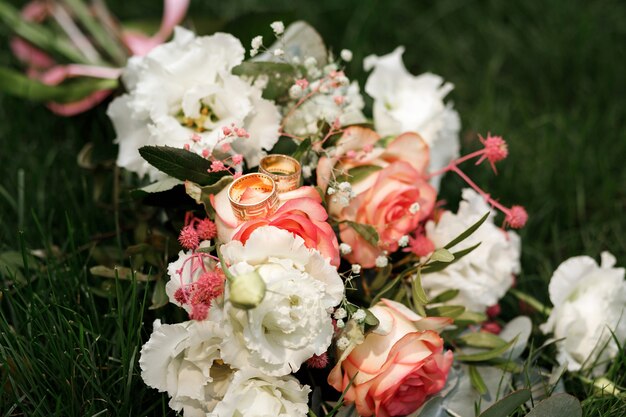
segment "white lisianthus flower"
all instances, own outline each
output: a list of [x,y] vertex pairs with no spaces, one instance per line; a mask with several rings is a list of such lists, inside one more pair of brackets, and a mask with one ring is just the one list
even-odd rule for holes
[[[453,109],[452,104],[444,104],[444,98],[453,88],[453,84],[445,82],[440,76],[429,73],[414,76],[408,72],[402,60],[404,47],[398,47],[391,53],[380,57],[372,55],[365,58],[364,67],[366,71],[373,70],[365,83],[365,90],[374,100],[373,114],[376,131],[382,136],[399,134],[409,131],[418,132],[430,147],[430,170],[435,171],[445,166],[453,159],[458,157],[460,146],[459,138],[460,120],[458,113]],[[433,186],[438,187],[440,176],[433,178]]]
[[[360,93],[358,83],[353,81],[352,83],[338,86],[327,91],[317,93],[302,103],[285,121],[284,131],[294,135],[304,136],[318,133],[319,127],[319,122],[322,121],[332,125],[338,118],[341,126],[365,122],[366,119],[362,112],[364,105],[364,100]],[[290,104],[292,105],[286,107],[284,111],[288,112],[296,101]]]
[[[182,304],[176,299],[175,295],[177,290],[183,287],[188,288],[199,279],[200,275],[206,270],[213,270],[215,262],[208,256],[199,256],[192,251],[180,251],[177,260],[169,264],[167,269],[169,280],[166,284],[166,293],[171,303],[183,308],[189,313],[191,313],[191,306],[188,304]],[[200,248],[210,246],[210,241],[203,241],[199,246]]]
[[233,370],[221,360],[219,347],[224,333],[219,324],[211,321],[190,321],[169,325],[156,320],[154,323],[153,332],[149,340],[142,348],[139,363],[142,371],[141,375],[146,384],[168,394],[171,398],[169,404],[171,408],[179,412],[183,411],[186,417],[204,417],[225,395],[233,377]]
[[547,322],[539,326],[544,333],[553,333],[555,339],[564,339],[557,342],[557,359],[560,364],[566,364],[569,371],[592,368],[595,376],[603,375],[609,360],[615,357],[619,350],[611,331],[620,344],[626,343],[626,293],[625,268],[614,268],[616,258],[608,252],[602,252],[600,266],[589,256],[573,257],[565,261],[556,269],[549,283],[549,293],[553,308]]
[[277,417],[305,417],[308,412],[308,396],[311,390],[308,386],[301,386],[293,376],[274,377],[266,375],[258,370],[249,368],[236,372],[230,386],[223,399],[207,417],[264,417],[268,416]]
[[223,344],[223,359],[237,368],[253,367],[269,375],[278,376],[297,371],[303,362],[315,354],[322,355],[331,343],[333,329],[330,312],[343,298],[344,290],[343,283],[335,268],[316,250],[307,248],[303,239],[287,231],[268,226],[254,230],[244,245],[238,241],[231,241],[220,248],[232,274],[236,276],[247,274],[256,270],[266,284],[265,296],[259,305],[249,311],[236,308],[228,301],[230,288],[225,289],[224,320],[226,335]]
[[188,146],[190,150],[201,155],[207,152],[222,152],[216,145],[224,136],[222,127],[230,127],[232,123],[248,132],[250,138],[230,138],[234,152],[244,155],[249,166],[255,166],[263,155],[263,149],[269,149],[277,142],[280,117],[277,107],[271,102],[260,97],[263,91],[231,73],[231,69],[243,61],[245,51],[239,40],[228,34],[218,33],[211,36],[197,37],[190,31],[177,27],[172,41],[158,46],[145,56],[131,58],[123,73],[122,79],[128,92],[112,102],[107,113],[111,119],[117,134],[116,140],[119,145],[117,164],[142,176],[148,174],[152,180],[161,179],[164,175],[141,158],[138,149],[146,145],[165,145],[181,148]]
[[[514,231],[504,231],[493,223],[495,214],[493,211],[489,218],[469,237],[452,248],[452,253],[480,243],[478,247],[466,256],[451,264],[441,271],[422,275],[422,285],[431,298],[449,289],[458,289],[461,293],[448,303],[465,306],[469,310],[483,312],[490,306],[496,304],[513,283],[513,275],[520,272],[520,238]],[[462,194],[463,199],[456,214],[449,212],[442,214],[438,222],[429,221],[425,227],[426,235],[437,248],[443,247],[453,239],[466,230],[490,210],[483,198],[472,189],[464,189]]]

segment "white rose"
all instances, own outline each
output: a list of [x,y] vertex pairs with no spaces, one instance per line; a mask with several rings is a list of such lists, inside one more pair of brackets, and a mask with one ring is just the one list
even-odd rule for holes
[[[513,275],[520,272],[520,238],[513,230],[506,232],[494,224],[495,211],[489,217],[469,238],[450,249],[454,252],[470,247],[480,242],[479,246],[469,254],[448,266],[442,271],[422,275],[422,284],[431,297],[450,289],[460,289],[460,294],[448,303],[462,305],[470,310],[484,312],[486,308],[497,303],[513,283]],[[464,189],[462,193],[463,199],[457,213],[444,212],[437,223],[430,221],[426,224],[426,235],[437,248],[444,246],[481,218],[490,209],[481,196],[471,189]]]
[[293,376],[274,377],[266,375],[255,369],[244,369],[236,372],[231,384],[223,399],[207,417],[237,417],[241,416],[252,417],[305,417],[308,412],[308,395],[311,389],[307,386],[301,386]]
[[[341,126],[365,122],[366,120],[362,112],[364,105],[364,101],[360,93],[358,83],[354,82],[353,83],[336,87],[325,93],[320,92],[315,94],[300,105],[297,110],[287,117],[284,127],[285,131],[293,135],[304,136],[318,133],[318,122],[323,121],[331,125],[338,118]],[[287,113],[295,104],[297,99],[284,109]],[[341,101],[337,101],[335,97],[342,97]]]
[[[226,335],[223,344],[223,359],[237,368],[254,367],[269,375],[280,376],[297,371],[302,363],[315,354],[322,355],[331,343],[333,328],[329,311],[343,299],[343,283],[335,268],[316,250],[306,248],[303,239],[287,231],[269,226],[257,228],[250,236],[245,245],[238,241],[232,241],[222,246],[221,250],[226,262],[235,276],[249,273],[256,270],[266,284],[265,297],[257,307],[249,310],[237,309],[226,300],[224,307],[224,319]],[[228,300],[230,288],[224,296]]]
[[[231,73],[232,68],[241,63],[244,57],[244,49],[238,39],[228,34],[218,33],[211,36],[195,37],[193,32],[177,27],[172,41],[158,46],[145,56],[131,58],[122,77],[128,92],[112,102],[107,112],[116,130],[119,149],[117,164],[142,176],[148,174],[153,181],[165,176],[142,159],[138,152],[139,148],[146,145],[165,145],[182,148],[187,144],[192,151],[201,155],[204,150],[212,151],[223,136],[222,127],[228,127],[232,123],[248,131],[250,138],[233,140],[232,145],[235,152],[243,154],[249,166],[256,166],[263,153],[262,149],[269,149],[277,142],[280,119],[279,111],[273,103],[262,98],[261,90]],[[197,123],[190,128],[185,121]],[[218,146],[215,153],[221,152]]]
[[219,324],[211,321],[190,321],[169,325],[156,320],[154,324],[153,332],[149,340],[142,348],[139,363],[142,371],[141,375],[147,385],[157,389],[161,392],[166,391],[171,398],[168,406],[179,412],[183,410],[185,417],[203,417],[216,406],[225,394],[233,375],[233,370],[222,362],[219,347],[222,341],[223,333]]
[[626,285],[624,268],[615,268],[615,258],[608,251],[601,254],[601,266],[595,260],[587,256],[572,257],[561,264],[554,273],[549,284],[550,299],[554,307],[546,323],[539,327],[545,333],[553,333],[555,339],[565,339],[557,342],[558,353],[557,359],[560,364],[566,364],[570,371],[593,368],[593,373],[597,376],[603,374],[609,360],[615,357],[619,349],[611,333],[612,331],[621,345],[626,341]]
[[[380,57],[372,55],[364,59],[364,67],[366,71],[373,70],[365,83],[365,90],[374,100],[373,115],[376,130],[383,136],[400,134],[409,131],[418,132],[430,147],[430,170],[435,171],[442,168],[459,155],[460,145],[459,141],[460,119],[457,112],[453,109],[451,104],[445,104],[443,99],[453,88],[452,83],[445,83],[441,77],[430,73],[414,76],[408,72],[402,61],[403,47],[398,47],[392,53]],[[441,177],[437,175],[431,182],[437,188]]]

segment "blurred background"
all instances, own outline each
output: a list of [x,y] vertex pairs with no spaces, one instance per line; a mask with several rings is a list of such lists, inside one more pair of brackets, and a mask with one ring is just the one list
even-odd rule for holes
[[[479,184],[506,205],[521,204],[530,215],[528,224],[520,233],[523,241],[522,272],[517,281],[518,287],[547,302],[547,283],[554,269],[567,257],[585,254],[597,258],[602,250],[612,251],[622,267],[626,262],[626,2],[615,0],[594,1],[572,0],[526,1],[522,2],[449,0],[430,1],[320,0],[313,1],[263,0],[192,1],[186,24],[202,35],[220,30],[236,34],[247,48],[252,37],[261,34],[271,39],[270,23],[275,20],[292,21],[302,19],[312,24],[335,53],[346,47],[355,54],[347,69],[347,76],[363,84],[367,76],[362,67],[362,59],[369,54],[386,55],[399,45],[405,45],[404,62],[411,73],[434,72],[456,86],[449,97],[462,118],[461,139],[464,153],[478,148],[477,134],[501,134],[509,143],[509,158],[499,164],[497,177],[486,165],[466,168]],[[69,253],[94,239],[115,239],[115,226],[110,206],[93,199],[93,188],[112,189],[113,177],[104,175],[95,185],[94,173],[78,167],[75,157],[88,139],[106,146],[115,136],[105,113],[106,103],[85,114],[70,118],[55,117],[44,106],[0,95],[0,262],[10,263],[24,246],[30,249],[57,247],[60,254]],[[155,0],[108,1],[112,10],[122,21],[131,21],[139,27],[158,26],[163,4]],[[463,183],[453,176],[444,179],[443,195],[454,209]],[[19,66],[7,49],[8,29],[0,25],[0,65]],[[90,260],[84,255],[71,266],[83,271]],[[134,376],[132,387],[140,390],[141,380]]]

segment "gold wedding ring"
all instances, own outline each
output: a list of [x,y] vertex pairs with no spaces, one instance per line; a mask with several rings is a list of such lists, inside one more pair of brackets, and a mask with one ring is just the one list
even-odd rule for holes
[[262,158],[259,165],[259,172],[260,172],[269,176],[274,180],[278,193],[290,191],[298,188],[300,184],[301,170],[301,164],[295,159],[286,155],[276,154],[272,154]]
[[228,190],[228,197],[233,211],[235,215],[239,220],[244,221],[259,217],[264,217],[270,215],[277,209],[279,201],[276,190],[276,185],[272,177],[263,173],[252,173],[242,176],[235,180],[230,186]]

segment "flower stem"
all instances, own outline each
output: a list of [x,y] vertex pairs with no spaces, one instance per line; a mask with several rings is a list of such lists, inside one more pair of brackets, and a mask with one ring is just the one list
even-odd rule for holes
[[510,292],[516,297],[520,300],[524,302],[545,315],[550,315],[552,311],[552,308],[546,306],[535,298],[516,289],[511,289]]

